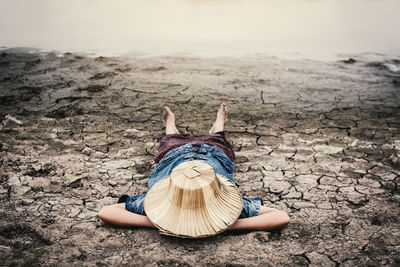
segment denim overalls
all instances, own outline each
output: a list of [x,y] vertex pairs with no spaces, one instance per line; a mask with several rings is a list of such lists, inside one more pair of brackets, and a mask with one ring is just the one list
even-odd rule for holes
[[[148,183],[148,187],[150,188],[160,180],[170,175],[171,171],[182,162],[186,161],[201,160],[213,167],[215,172],[226,177],[234,183],[235,183],[233,176],[235,170],[232,162],[226,154],[216,147],[205,144],[195,143],[197,144],[186,144],[167,153],[151,172]],[[119,203],[124,202],[126,210],[142,215],[146,215],[144,209],[144,200],[146,193],[141,195],[131,195],[129,196],[125,195],[120,198]],[[243,202],[243,209],[239,218],[245,218],[259,215],[260,206],[264,204],[260,197],[252,198],[242,196]]]

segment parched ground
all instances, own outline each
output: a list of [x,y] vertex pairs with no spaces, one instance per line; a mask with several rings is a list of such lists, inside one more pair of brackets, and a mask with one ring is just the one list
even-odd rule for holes
[[[0,256],[1,265],[88,266],[207,266],[395,266],[400,264],[400,100],[400,60],[378,57],[373,61],[358,57],[356,62],[323,62],[304,60],[293,61],[264,56],[232,58],[158,57],[88,57],[84,55],[29,52],[25,49],[0,50]],[[167,104],[176,114],[178,127],[181,132],[198,134],[208,132],[221,102],[225,102],[231,112],[225,133],[237,152],[236,175],[242,193],[249,196],[262,196],[267,206],[279,208],[289,213],[292,221],[284,230],[273,232],[228,232],[209,238],[194,240],[163,236],[153,229],[117,228],[103,224],[95,215],[102,206],[116,202],[119,196],[126,193],[137,194],[146,192],[149,173],[154,166],[153,158],[163,133],[160,109]]]

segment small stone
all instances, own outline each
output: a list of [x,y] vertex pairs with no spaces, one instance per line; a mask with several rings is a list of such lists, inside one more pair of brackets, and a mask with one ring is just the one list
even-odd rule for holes
[[346,60],[341,61],[344,63],[347,64],[352,64],[356,63],[356,60],[352,58],[350,58]]
[[68,213],[68,217],[72,218],[77,216],[82,210],[82,208],[80,207],[73,206],[65,211],[69,212]]
[[269,239],[269,233],[267,232],[259,231],[255,231],[257,232],[253,232],[249,234],[251,237],[257,239],[259,242],[264,243],[268,241]]
[[67,177],[67,184],[68,186],[73,188],[80,187],[82,185],[81,180],[85,178],[86,177],[78,176],[73,176],[71,175]]
[[8,179],[8,184],[11,186],[16,186],[21,185],[21,181],[19,177],[20,176],[15,175],[11,175]]
[[315,204],[310,202],[302,202],[298,201],[298,202],[293,203],[293,207],[297,209],[308,208],[314,208],[315,206]]
[[105,262],[108,264],[106,265],[112,266],[116,266],[120,264],[123,259],[121,256],[115,255],[117,256],[112,256],[105,259]]
[[118,183],[114,180],[109,180],[107,181],[109,185],[114,186],[118,185],[116,184]]
[[313,251],[314,252],[306,253],[306,255],[311,262],[309,266],[328,267],[332,266],[333,267],[335,266],[335,263],[330,260],[327,256]]
[[23,199],[21,203],[23,204],[21,205],[27,205],[27,206],[32,204],[34,201],[33,199],[25,198],[27,199]]
[[96,151],[88,147],[87,147],[83,149],[82,152],[83,153],[87,155],[90,155],[94,152]]

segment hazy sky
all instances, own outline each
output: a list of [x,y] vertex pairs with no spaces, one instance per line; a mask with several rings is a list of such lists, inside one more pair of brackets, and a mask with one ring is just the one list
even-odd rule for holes
[[107,54],[113,53],[142,52],[155,54],[184,53],[219,55],[238,55],[258,53],[287,54],[298,53],[315,57],[343,53],[378,52],[400,55],[400,0],[144,0],[0,0],[0,46],[32,46],[45,49],[57,49],[65,51],[94,51]]

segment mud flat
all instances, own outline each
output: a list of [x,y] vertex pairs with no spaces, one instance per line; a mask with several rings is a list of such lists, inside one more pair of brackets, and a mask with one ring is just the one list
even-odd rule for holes
[[[0,262],[5,265],[26,264],[50,266],[102,266],[117,265],[140,266],[148,264],[154,266],[368,266],[394,266],[400,264],[400,108],[400,59],[377,56],[375,60],[359,55],[353,60],[326,62],[303,60],[287,60],[264,56],[229,58],[163,57],[92,57],[70,53],[60,54],[18,49],[0,51],[0,213]],[[163,133],[160,111],[166,104],[175,112],[179,130],[186,133],[206,133],[212,124],[218,106],[222,101],[230,107],[230,119],[225,132],[237,152],[236,176],[243,194],[263,197],[266,205],[287,211],[293,219],[287,228],[274,232],[226,232],[215,237],[197,240],[171,238],[159,235],[156,230],[119,228],[105,225],[95,215],[103,205],[115,203],[120,195],[126,193],[136,194],[146,192],[147,177],[154,165],[153,157]]]

